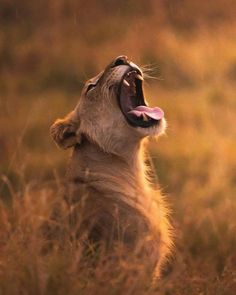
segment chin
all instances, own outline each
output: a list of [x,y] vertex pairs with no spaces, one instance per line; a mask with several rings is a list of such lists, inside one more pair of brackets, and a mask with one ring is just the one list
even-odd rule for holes
[[153,137],[157,137],[161,135],[165,134],[165,131],[167,127],[167,123],[165,119],[166,118],[161,118],[163,119],[159,120],[158,124],[153,125],[148,128],[137,127],[137,130],[142,137],[146,137],[148,136]]

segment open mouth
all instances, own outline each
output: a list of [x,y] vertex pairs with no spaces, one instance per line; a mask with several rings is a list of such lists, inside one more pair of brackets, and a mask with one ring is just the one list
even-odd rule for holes
[[130,68],[124,75],[121,81],[118,96],[119,105],[121,110],[129,124],[136,127],[140,127],[147,128],[158,124],[164,116],[163,110],[157,107],[152,108],[147,105],[144,98],[142,86],[143,80],[142,74],[136,69]]

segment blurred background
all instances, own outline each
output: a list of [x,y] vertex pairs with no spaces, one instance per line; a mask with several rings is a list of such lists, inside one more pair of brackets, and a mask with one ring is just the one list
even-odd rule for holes
[[167,135],[159,139],[158,143],[151,142],[150,149],[162,189],[171,205],[173,223],[175,227],[176,253],[166,271],[171,294],[177,294],[172,290],[179,290],[180,294],[236,294],[236,137],[236,2],[232,0],[210,0],[206,1],[190,0],[119,0],[85,0],[30,0],[0,0],[0,173],[3,180],[0,184],[0,195],[5,201],[9,199],[9,188],[6,184],[6,178],[11,184],[11,189],[17,191],[29,183],[48,183],[63,176],[69,152],[61,151],[56,148],[49,136],[49,126],[57,117],[62,117],[74,107],[79,98],[81,89],[86,80],[100,71],[116,56],[124,54],[139,65],[149,68],[149,74],[156,78],[147,81],[145,86],[146,96],[152,105],[157,105],[164,109],[169,124]]

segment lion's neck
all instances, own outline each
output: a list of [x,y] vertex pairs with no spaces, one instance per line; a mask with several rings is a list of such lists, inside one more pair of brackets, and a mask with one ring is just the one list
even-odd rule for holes
[[119,194],[132,196],[136,199],[139,195],[143,195],[148,186],[145,174],[145,166],[142,147],[141,144],[135,144],[126,148],[122,155],[119,156],[107,153],[102,150],[96,145],[86,140],[82,145],[74,149],[69,170],[68,171],[68,180],[79,179],[84,183],[91,186],[97,190],[104,194]]

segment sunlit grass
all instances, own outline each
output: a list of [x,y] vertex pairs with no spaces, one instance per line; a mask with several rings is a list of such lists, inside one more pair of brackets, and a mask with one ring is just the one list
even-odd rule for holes
[[[0,295],[32,294],[159,294],[157,290],[150,290],[150,278],[144,271],[145,265],[127,265],[120,261],[112,270],[102,261],[92,270],[82,258],[78,245],[70,237],[70,230],[65,218],[57,220],[56,224],[65,234],[50,242],[42,233],[42,224],[50,222],[53,209],[58,203],[63,216],[68,213],[59,192],[69,153],[56,148],[49,136],[49,127],[56,117],[63,116],[74,107],[79,97],[79,92],[85,80],[100,71],[115,56],[126,53],[135,63],[152,68],[151,75],[159,78],[146,81],[146,96],[151,105],[157,105],[163,108],[168,122],[167,134],[157,142],[151,141],[150,150],[162,190],[166,194],[173,211],[172,221],[175,228],[176,253],[166,266],[163,279],[159,282],[160,294],[197,294],[234,295],[236,275],[235,268],[236,250],[236,168],[236,101],[235,97],[236,59],[236,31],[233,22],[220,21],[211,26],[215,19],[207,18],[207,6],[183,1],[182,13],[172,15],[143,6],[142,10],[132,10],[132,1],[127,1],[125,16],[116,9],[114,17],[108,19],[95,28],[83,14],[80,19],[76,13],[69,19],[61,18],[60,6],[48,8],[54,16],[54,22],[49,25],[37,18],[37,25],[30,27],[34,22],[34,14],[25,22],[6,22],[0,35],[0,69],[1,73],[0,90],[0,150],[1,172],[0,193],[2,201],[0,211]],[[231,9],[231,5],[216,1],[208,7],[212,14],[220,8],[222,15]],[[100,20],[103,16],[102,8],[96,5],[88,10],[91,16],[97,15]],[[202,9],[197,15],[201,21],[196,25],[194,16],[197,8]],[[71,0],[71,11],[77,10],[76,4]],[[106,30],[106,24],[116,31]],[[23,11],[18,7],[16,11],[19,15]],[[50,245],[50,251],[43,251]]]

